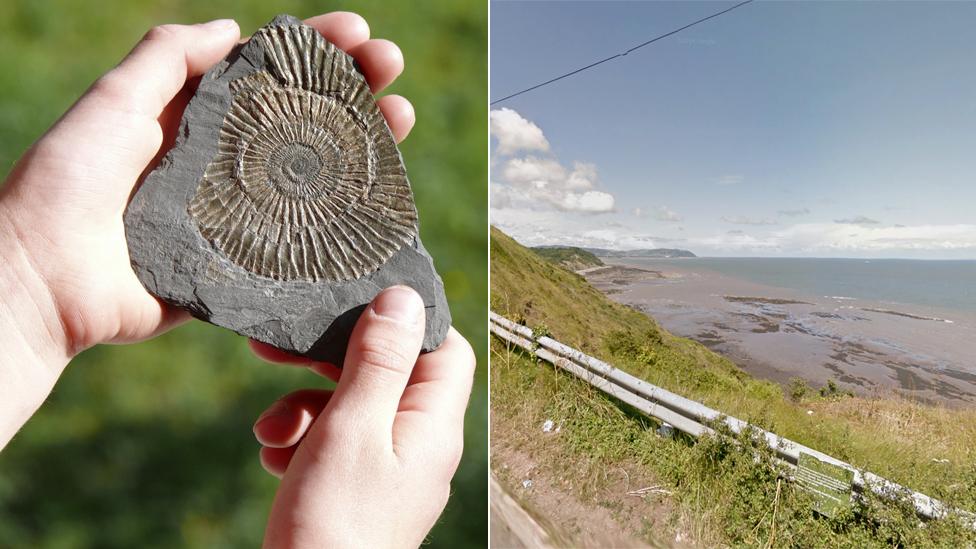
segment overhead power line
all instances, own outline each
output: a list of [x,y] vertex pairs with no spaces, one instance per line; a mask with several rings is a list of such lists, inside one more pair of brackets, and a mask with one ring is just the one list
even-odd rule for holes
[[745,0],[731,7],[695,21],[679,28],[653,38],[622,52],[561,75],[546,81],[512,94],[491,102],[490,105],[494,105],[501,102],[534,90],[597,66],[612,60],[625,56],[634,51],[644,47],[664,38],[668,37],[698,24],[727,13],[753,1],[754,0]]

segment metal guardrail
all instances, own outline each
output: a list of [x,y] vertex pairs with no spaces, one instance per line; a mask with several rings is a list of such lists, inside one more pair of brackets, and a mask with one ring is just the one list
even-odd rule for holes
[[767,444],[777,456],[791,466],[797,466],[801,453],[853,472],[853,486],[862,492],[869,491],[890,501],[910,501],[918,515],[935,520],[951,515],[960,516],[976,530],[976,515],[965,511],[950,508],[940,501],[869,472],[861,470],[845,462],[811,448],[757,427],[635,377],[606,363],[548,337],[535,337],[532,330],[490,311],[490,329],[496,336],[531,353],[580,378],[596,388],[641,411],[693,437],[714,433],[710,425],[722,422],[734,433],[741,433],[748,429]]

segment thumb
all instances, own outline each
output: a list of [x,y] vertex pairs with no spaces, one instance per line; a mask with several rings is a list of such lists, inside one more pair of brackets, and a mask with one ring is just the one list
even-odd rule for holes
[[[88,167],[90,172],[82,172],[102,189],[110,193],[103,202],[114,210],[127,202],[134,182],[158,153],[164,137],[158,120],[163,111],[184,87],[188,79],[201,75],[228,54],[237,42],[240,30],[233,20],[220,20],[198,25],[164,25],[152,28],[120,64],[99,78],[34,147],[32,154],[38,154],[52,164],[42,174],[63,172],[65,162]],[[94,200],[103,201],[100,193]]]
[[147,115],[156,118],[184,85],[187,79],[200,75],[223,58],[236,43],[240,35],[238,25],[232,20],[216,20],[208,23],[192,25],[163,25],[152,28],[118,66],[104,75],[92,88],[86,98],[109,101],[126,110]]
[[378,294],[362,314],[350,337],[342,377],[325,413],[351,416],[387,427],[391,430],[400,400],[421,350],[425,325],[425,312],[423,300],[413,289],[405,286],[394,286]]

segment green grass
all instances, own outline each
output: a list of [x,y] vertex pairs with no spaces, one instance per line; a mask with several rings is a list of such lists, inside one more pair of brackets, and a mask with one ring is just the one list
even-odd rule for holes
[[[93,348],[73,361],[47,403],[0,455],[0,547],[257,547],[277,482],[261,470],[250,424],[276,397],[298,388],[327,385],[321,379],[304,371],[261,363],[250,354],[242,337],[196,321],[139,346]],[[224,17],[235,17],[246,35],[281,12],[306,17],[327,10],[356,10],[368,19],[374,36],[395,40],[404,52],[407,70],[387,92],[404,95],[415,104],[418,125],[401,147],[421,216],[421,235],[444,281],[455,324],[471,341],[478,355],[479,369],[466,424],[465,454],[448,508],[431,535],[430,547],[482,547],[487,539],[487,341],[485,296],[487,292],[487,117],[487,3],[442,0],[413,4],[372,1],[322,3],[293,0],[271,3],[259,0],[195,2],[185,0],[81,2],[83,1],[5,1],[0,34],[0,173],[5,175],[16,160],[100,74],[117,63],[150,26],[167,22],[195,22]]]
[[576,247],[535,247],[530,250],[550,262],[572,271],[580,270],[591,267],[602,266],[603,262],[596,256],[590,252]]
[[[779,385],[751,378],[729,361],[697,343],[671,335],[641,313],[609,300],[578,276],[548,264],[499,231],[491,229],[492,310],[532,327],[550,332],[553,337],[656,384],[958,506],[976,510],[976,449],[976,412],[931,407],[904,400],[806,396],[796,403],[786,397]],[[752,510],[767,511],[775,490],[775,478],[748,459],[724,449],[721,441],[673,447],[650,435],[649,421],[571,379],[505,348],[496,341],[493,345],[492,391],[493,433],[534,432],[545,418],[567,418],[571,423],[555,456],[542,461],[573,464],[567,471],[581,480],[583,493],[594,492],[600,477],[591,472],[635,461],[676,487],[677,521],[706,539],[753,544],[769,536],[746,534],[768,528]],[[952,521],[917,528],[917,521],[903,510],[875,502],[858,516],[823,525],[804,511],[802,497],[789,490],[779,504],[789,518],[779,528],[792,528],[798,540],[830,539],[829,545],[887,544],[908,540],[946,543],[964,532]],[[887,514],[893,516],[883,529],[874,523]]]

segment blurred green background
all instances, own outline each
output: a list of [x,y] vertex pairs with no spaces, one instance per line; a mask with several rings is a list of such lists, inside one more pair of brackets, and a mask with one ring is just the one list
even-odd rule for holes
[[[250,425],[270,402],[293,389],[326,385],[321,378],[302,370],[262,363],[251,355],[243,339],[228,331],[195,321],[152,341],[125,347],[100,346],[76,358],[44,407],[0,455],[0,547],[258,547],[277,481],[261,470]],[[416,105],[417,125],[401,147],[421,215],[421,234],[445,283],[455,323],[476,349],[480,366],[467,418],[465,456],[455,480],[453,498],[430,538],[429,547],[481,547],[487,541],[487,314],[487,2],[483,0],[317,2],[252,0],[72,1],[4,0],[0,31],[0,171],[4,178],[20,154],[102,73],[112,67],[152,25],[168,22],[196,22],[232,16],[247,35],[280,12],[303,17],[335,10],[357,11],[369,20],[373,36],[394,40],[405,53],[406,72],[387,92],[404,95]]]

